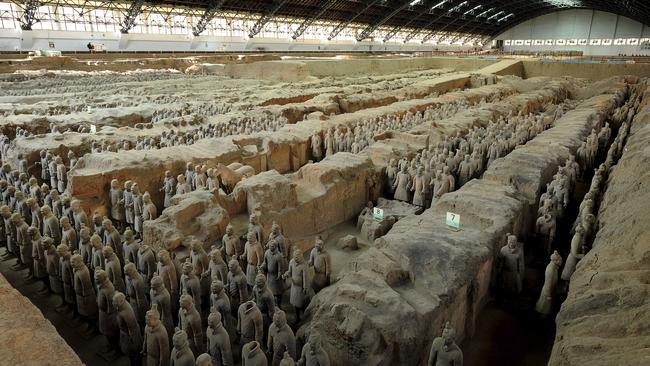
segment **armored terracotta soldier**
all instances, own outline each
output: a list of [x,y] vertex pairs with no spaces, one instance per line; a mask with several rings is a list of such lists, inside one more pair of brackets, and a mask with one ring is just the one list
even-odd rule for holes
[[152,249],[147,245],[145,244],[139,247],[138,253],[138,257],[137,264],[138,270],[143,276],[145,286],[145,290],[148,294],[150,287],[150,282],[157,270],[157,263],[156,256]]
[[117,179],[113,179],[111,182],[110,196],[111,208],[111,218],[119,223],[125,221],[125,206],[123,190],[119,187],[119,183]]
[[248,240],[244,248],[244,253],[239,257],[242,259],[246,259],[247,265],[246,272],[246,276],[247,284],[252,288],[255,284],[255,278],[257,273],[257,269],[263,261],[264,253],[255,233],[249,230],[247,237]]
[[190,255],[191,261],[194,271],[200,282],[201,296],[202,299],[201,304],[205,304],[204,300],[208,299],[210,291],[210,278],[203,276],[204,272],[208,271],[210,263],[210,259],[207,254],[202,244],[198,240],[193,240],[190,244]]
[[261,312],[254,301],[250,300],[241,304],[238,310],[237,331],[240,335],[240,343],[245,344],[254,341],[262,342],[264,330],[263,325],[263,317]]
[[187,183],[184,175],[181,174],[177,176],[176,193],[176,195],[180,195],[185,194],[191,192],[191,186]]
[[316,239],[315,245],[310,254],[309,265],[314,267],[314,276],[312,282],[312,287],[316,293],[328,285],[329,285],[331,269],[330,255],[325,250],[323,241],[319,238]]
[[94,275],[97,288],[97,301],[99,312],[99,332],[106,337],[111,348],[115,350],[119,349],[119,330],[117,322],[117,310],[113,303],[113,297],[115,294],[115,290],[105,271],[101,269],[96,269]]
[[411,187],[411,191],[414,191],[412,204],[416,206],[424,207],[426,202],[426,197],[425,193],[427,184],[428,183],[426,178],[424,175],[424,170],[422,166],[417,168],[417,172],[412,181]]
[[229,262],[229,271],[227,277],[227,284],[230,296],[232,309],[235,311],[239,308],[240,304],[248,300],[249,298],[248,286],[246,281],[246,277],[241,269],[237,260],[233,259]]
[[26,202],[28,207],[30,211],[31,221],[31,225],[29,226],[36,227],[42,234],[43,230],[43,220],[41,212],[41,209],[38,205],[37,200],[33,198],[29,198]]
[[92,321],[96,318],[98,314],[97,299],[90,273],[81,256],[77,254],[71,256],[70,261],[71,266],[74,272],[74,278],[73,287],[76,297],[77,310],[80,315],[87,318]]
[[112,248],[113,252],[117,255],[121,263],[124,259],[123,246],[121,236],[117,229],[114,227],[112,222],[108,219],[104,219],[102,222],[102,226],[104,229],[104,244],[109,247]]
[[285,260],[289,259],[288,258],[288,250],[286,246],[285,239],[281,232],[280,227],[276,222],[273,222],[272,227],[271,234],[270,234],[266,244],[265,249],[267,249],[270,242],[273,240],[275,241],[277,246],[277,250],[281,253]]
[[180,305],[178,317],[180,328],[187,333],[190,347],[194,353],[198,354],[203,353],[204,345],[202,322],[200,314],[196,309],[191,296],[187,294],[183,294],[179,300]]
[[211,365],[224,366],[234,366],[231,345],[230,336],[222,324],[221,315],[219,312],[212,312],[208,317],[208,327],[206,331],[207,345],[207,351],[210,356],[212,361]]
[[155,220],[158,216],[158,212],[156,207],[154,203],[152,202],[150,194],[146,191],[142,196],[142,218],[143,222],[146,221]]
[[272,366],[279,366],[284,354],[288,352],[292,358],[296,358],[296,342],[294,333],[288,325],[284,311],[278,309],[273,316],[273,322],[270,326],[268,333],[267,348],[272,356],[272,361],[271,362]]
[[175,187],[175,181],[172,175],[171,171],[167,170],[165,173],[165,177],[163,182],[163,186],[161,190],[164,192],[164,200],[163,207],[166,208],[171,206],[171,199],[174,195]]
[[270,290],[275,298],[275,303],[279,305],[281,302],[281,298],[285,289],[284,280],[282,276],[287,265],[283,256],[278,250],[275,240],[271,240],[268,245],[268,248],[265,253],[263,262],[261,266],[262,271],[266,274],[267,283]]
[[507,245],[501,248],[500,253],[501,270],[502,284],[501,282],[502,290],[507,294],[512,294],[516,295],[522,292],[522,282],[525,269],[524,264],[524,255],[523,250],[517,241],[516,235],[507,235]]
[[160,319],[160,315],[155,303],[146,315],[146,324],[144,335],[143,350],[142,352],[146,358],[146,366],[169,366],[170,361],[169,338],[168,334],[165,328],[161,323]]
[[312,332],[309,336],[308,341],[303,347],[302,351],[301,356],[297,364],[300,366],[330,366],[330,362],[329,357],[323,348],[320,339],[318,335]]
[[143,277],[137,270],[135,264],[129,262],[124,267],[125,276],[126,294],[129,302],[136,316],[136,320],[140,323],[144,323],[144,319],[146,314],[147,309],[149,309],[149,302],[146,296],[146,291]]
[[233,257],[239,257],[243,252],[243,248],[241,245],[240,239],[234,234],[234,229],[229,223],[226,228],[226,233],[222,239],[223,246],[225,249],[226,259],[230,260]]
[[133,182],[131,180],[127,180],[124,184],[123,196],[124,214],[126,223],[128,227],[133,227],[134,221],[134,207],[132,189]]
[[68,217],[65,216],[60,219],[60,224],[62,231],[62,240],[69,244],[68,245],[71,251],[79,251],[77,233],[72,226]]
[[257,242],[261,244],[262,242],[263,244],[263,231],[261,226],[258,222],[257,216],[253,215],[250,215],[249,218],[248,233],[254,233],[256,237]]
[[152,306],[156,306],[156,308],[160,310],[159,315],[165,329],[167,335],[171,335],[174,328],[172,316],[172,308],[170,295],[161,278],[156,274],[151,281],[150,297]]
[[170,359],[170,366],[195,366],[195,358],[193,353],[190,348],[188,340],[188,336],[186,332],[178,328],[176,328],[175,332],[172,339],[173,348],[171,352]]
[[138,183],[134,183],[132,187],[132,191],[134,208],[134,230],[137,236],[141,237],[143,230],[143,213],[144,207],[143,196],[140,191]]
[[122,292],[126,291],[124,282],[122,274],[122,266],[120,261],[116,254],[114,253],[112,248],[108,246],[105,246],[102,251],[104,257],[105,269],[107,276],[109,280],[113,285],[116,291]]
[[562,259],[558,252],[554,251],[550,258],[550,261],[545,270],[545,281],[536,305],[535,310],[543,316],[547,316],[552,314],[555,303],[556,289],[559,275],[558,271],[562,263]]
[[43,239],[37,227],[33,227],[28,228],[28,234],[31,240],[32,244],[33,272],[33,277],[37,279],[43,279],[49,276],[46,269],[46,256],[44,247],[43,243]]
[[100,238],[104,238],[104,230],[105,232],[103,225],[103,217],[96,213],[96,214],[93,215],[92,220],[92,226],[90,227],[94,228],[94,233],[98,235]]
[[92,260],[92,255],[91,234],[90,229],[83,224],[79,232],[79,253],[82,257],[83,261],[87,266],[91,266]]
[[57,184],[57,188],[60,193],[64,192],[67,186],[67,169],[63,162],[63,161],[61,157],[57,157],[55,158],[56,166]]
[[63,294],[63,285],[61,281],[60,270],[60,263],[58,254],[51,238],[47,237],[43,237],[43,245],[45,250],[46,262],[46,269],[48,273],[49,279],[49,285],[52,292],[58,294]]
[[27,267],[29,273],[28,278],[32,277],[33,273],[32,240],[28,232],[29,226],[24,221],[22,216],[18,213],[12,214],[11,219],[16,231],[15,241],[17,245],[19,253],[18,262],[19,267]]
[[104,269],[105,267],[103,252],[103,247],[102,242],[100,238],[97,234],[93,234],[90,240],[92,249],[92,256],[90,269],[94,272],[97,268]]
[[395,180],[393,184],[393,188],[395,192],[394,199],[402,201],[407,202],[409,201],[409,197],[408,192],[410,188],[411,182],[411,178],[407,171],[407,166],[403,166],[401,170],[397,175]]
[[570,250],[567,260],[561,275],[561,278],[566,281],[570,281],[570,279],[576,268],[578,261],[584,257],[583,250],[585,241],[584,239],[585,235],[585,231],[583,225],[578,225],[574,234],[571,241]]
[[224,289],[224,284],[219,280],[215,280],[211,283],[210,306],[210,312],[219,312],[221,315],[222,322],[226,328],[230,332],[234,330],[234,323],[232,319],[231,310],[231,303],[229,298]]
[[172,302],[172,308],[175,309],[178,307],[173,303],[178,301],[179,295],[179,288],[178,290],[179,282],[177,276],[177,271],[168,251],[164,250],[158,251],[158,257],[159,261],[158,264],[157,271],[165,286],[169,292]]
[[83,225],[87,227],[90,228],[90,223],[86,212],[82,209],[81,204],[79,200],[73,199],[71,202],[71,209],[73,216],[75,229],[79,234]]
[[261,348],[261,344],[257,341],[253,341],[245,344],[242,348],[242,366],[268,366],[268,361],[264,353]]
[[134,311],[129,302],[127,302],[124,294],[120,292],[115,292],[112,301],[117,313],[116,319],[119,330],[119,344],[121,352],[128,357],[132,366],[141,364],[142,357],[141,352],[143,341],[141,330]]
[[200,314],[202,309],[201,304],[202,299],[201,292],[201,285],[199,279],[194,272],[194,267],[191,262],[190,258],[187,258],[185,263],[183,263],[182,268],[182,274],[180,280],[180,292],[185,293],[191,296],[196,309]]
[[263,324],[265,331],[270,326],[273,316],[276,310],[276,304],[275,299],[272,293],[266,285],[266,276],[260,272],[256,277],[255,284],[253,288],[253,298],[261,312],[263,317]]
[[227,282],[228,267],[224,260],[222,256],[222,252],[215,247],[213,249],[210,253],[210,260],[208,264],[207,270],[201,274],[202,279],[206,278],[209,282],[213,283],[216,279],[223,283]]
[[432,344],[427,365],[430,366],[463,366],[463,354],[461,350],[455,342],[455,332],[448,322],[442,332],[442,336],[435,338]]
[[286,271],[282,278],[291,278],[290,302],[296,309],[297,320],[299,321],[301,314],[304,310],[309,288],[310,287],[308,279],[308,269],[303,257],[302,256],[302,251],[298,248],[294,248],[294,258],[290,261],[287,272]]
[[135,240],[133,233],[130,229],[126,229],[124,233],[124,242],[122,243],[124,258],[125,263],[129,262],[134,263],[138,263],[138,254],[140,247],[140,243]]

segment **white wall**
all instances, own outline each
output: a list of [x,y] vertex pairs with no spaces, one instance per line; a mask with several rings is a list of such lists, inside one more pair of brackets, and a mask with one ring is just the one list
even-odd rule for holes
[[[628,18],[605,12],[582,9],[573,9],[551,13],[535,18],[522,23],[506,31],[494,39],[507,41],[518,40],[548,41],[553,40],[564,40],[569,41],[574,40],[587,40],[587,45],[556,45],[537,45],[533,42],[525,42],[531,45],[511,45],[503,47],[505,51],[583,51],[584,55],[612,55],[625,54],[629,55],[636,54],[650,55],[650,50],[642,50],[639,45],[615,45],[616,40],[635,43],[629,39],[637,39],[650,38],[650,27]],[[611,40],[612,46],[595,45],[591,44],[603,39]]]
[[295,41],[271,38],[258,38],[250,39],[234,37],[227,37],[205,36],[196,37],[180,35],[146,34],[94,33],[88,32],[38,30],[27,31],[0,29],[0,51],[26,51],[50,48],[50,42],[54,44],[55,49],[66,52],[76,51],[87,52],[87,43],[104,44],[107,51],[149,51],[153,52],[164,51],[192,51],[196,52],[211,51],[281,51],[386,51],[430,51],[451,49],[455,50],[470,49],[470,47],[436,45],[413,43],[406,44],[398,43],[339,41]]

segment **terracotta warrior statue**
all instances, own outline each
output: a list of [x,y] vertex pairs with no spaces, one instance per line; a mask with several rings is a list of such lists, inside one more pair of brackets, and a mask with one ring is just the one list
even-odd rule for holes
[[96,285],[98,289],[97,296],[97,301],[99,312],[99,332],[107,338],[111,350],[115,350],[119,349],[119,330],[117,322],[117,310],[113,303],[113,297],[115,294],[115,290],[106,273],[104,270],[97,268],[94,275]]
[[308,341],[303,347],[300,359],[299,358],[298,365],[301,366],[330,366],[330,362],[329,357],[323,348],[321,343],[320,338],[314,331],[309,336]]
[[330,280],[331,266],[329,253],[324,248],[324,243],[320,238],[316,238],[315,246],[311,252],[308,264],[314,268],[314,276],[312,280],[312,287],[317,294],[320,290],[329,285]]
[[141,330],[134,311],[124,294],[120,292],[115,292],[112,299],[113,305],[117,311],[117,323],[119,330],[119,344],[121,352],[129,358],[131,365],[140,365],[142,356],[141,352],[143,341]]
[[50,290],[54,293],[59,294],[63,294],[63,286],[60,275],[60,270],[59,257],[55,247],[52,239],[48,237],[43,237],[43,246],[45,251],[46,263],[46,269],[48,274]]
[[552,314],[554,306],[554,302],[556,294],[556,289],[559,275],[558,272],[562,263],[562,259],[558,252],[554,251],[550,258],[550,261],[545,270],[545,281],[538,300],[536,304],[535,310],[542,315],[545,316]]
[[248,286],[246,281],[246,277],[241,268],[238,261],[233,259],[228,263],[229,271],[227,277],[227,281],[228,291],[230,295],[232,309],[239,309],[240,304],[248,300],[249,298]]
[[152,308],[146,313],[146,323],[142,353],[146,358],[146,366],[170,366],[170,361],[169,338],[166,329],[162,326],[159,313],[156,305],[152,305]]
[[264,353],[261,348],[261,344],[257,341],[253,341],[245,344],[242,348],[242,366],[268,366],[268,361]]
[[463,366],[463,354],[461,350],[455,342],[455,332],[448,322],[442,332],[442,336],[435,338],[432,344],[428,362],[428,366]]
[[195,358],[193,353],[190,348],[188,340],[188,336],[186,332],[176,327],[176,330],[173,336],[173,348],[171,352],[170,359],[170,366],[195,366]]
[[91,279],[90,272],[80,255],[76,254],[71,257],[70,262],[74,272],[74,286],[73,286],[76,297],[77,310],[80,315],[92,321],[98,316],[98,310],[96,298],[96,293]]
[[157,261],[156,256],[152,249],[146,244],[141,246],[138,251],[138,257],[137,262],[138,271],[142,274],[145,286],[145,292],[149,294],[150,286],[150,282],[157,270]]
[[267,286],[266,281],[266,276],[260,272],[256,277],[255,284],[253,288],[253,298],[255,301],[262,314],[264,330],[266,330],[271,323],[271,321],[276,310],[276,305],[274,296]]
[[223,283],[227,282],[228,265],[226,263],[223,258],[222,252],[213,246],[213,248],[210,253],[210,260],[207,269],[201,274],[202,280],[205,278],[211,283],[214,283],[215,280],[219,280]]
[[255,278],[257,273],[257,269],[261,264],[263,260],[264,255],[263,250],[260,243],[257,238],[256,234],[252,231],[249,231],[247,237],[248,240],[244,247],[244,253],[240,257],[241,260],[245,259],[247,263],[246,272],[246,276],[247,284],[252,288],[255,284]]
[[59,257],[59,261],[61,281],[63,285],[64,304],[73,308],[75,308],[76,301],[76,297],[74,289],[74,272],[70,261],[71,255],[69,248],[66,244],[60,244],[57,248],[57,253]]
[[221,317],[221,321],[229,333],[234,330],[234,323],[232,319],[231,310],[231,305],[230,300],[228,296],[224,290],[224,284],[219,280],[215,280],[211,283],[210,306],[210,313],[218,312]]
[[123,190],[120,188],[119,183],[117,179],[113,179],[111,182],[110,196],[111,206],[111,218],[117,222],[123,222],[125,219],[125,206]]
[[164,192],[164,202],[163,207],[166,208],[171,206],[171,199],[174,195],[175,191],[175,181],[172,175],[171,171],[167,170],[165,173],[165,177],[163,182],[163,186],[160,190]]
[[212,312],[208,317],[208,327],[206,332],[207,344],[207,351],[210,356],[212,363],[209,365],[234,366],[230,338],[228,333],[224,327],[221,320],[221,314],[218,312]]
[[126,291],[122,273],[122,266],[119,259],[110,246],[105,246],[102,251],[104,257],[105,269],[107,276],[109,280],[114,285],[115,291],[124,292]]
[[135,314],[136,318],[139,323],[144,324],[146,312],[149,308],[149,302],[146,295],[146,291],[142,275],[138,272],[134,263],[129,262],[124,267],[125,276],[126,294],[129,302]]
[[186,332],[189,339],[189,345],[193,352],[197,354],[203,353],[204,345],[202,322],[200,314],[196,309],[192,297],[187,294],[183,294],[180,299],[180,307],[178,316],[180,328]]
[[282,278],[291,278],[290,302],[296,309],[296,314],[298,322],[306,304],[305,304],[308,294],[309,287],[310,287],[308,279],[308,269],[303,257],[302,252],[299,248],[294,248],[294,258],[290,261],[287,272],[286,271]]
[[223,246],[225,250],[226,259],[230,260],[232,258],[241,256],[243,252],[243,248],[241,245],[240,239],[234,234],[234,229],[229,223],[226,228],[226,233],[222,239]]
[[500,253],[501,273],[502,281],[501,286],[505,293],[517,295],[521,293],[522,289],[522,282],[525,268],[524,265],[524,255],[523,250],[517,241],[516,235],[507,235],[507,245],[501,248]]
[[173,304],[179,297],[179,292],[178,288],[179,284],[177,277],[177,272],[174,264],[168,251],[164,249],[158,252],[158,267],[157,271],[165,286],[169,292],[172,302],[172,308],[175,309],[178,307]]
[[166,331],[165,334],[169,337],[168,342],[171,340],[171,336],[174,328],[172,316],[172,308],[170,295],[161,278],[156,274],[151,281],[151,286],[150,297],[152,306],[156,307],[159,319],[162,323]]
[[287,323],[284,311],[278,309],[273,316],[273,322],[270,326],[268,334],[267,348],[272,360],[271,366],[279,366],[284,354],[288,352],[292,358],[296,358],[296,342],[294,333]]
[[237,331],[240,335],[240,343],[245,344],[253,341],[262,342],[264,330],[263,325],[263,319],[261,312],[253,300],[242,303],[239,307],[238,312]]
[[394,199],[401,201],[408,202],[409,198],[408,192],[411,187],[411,178],[408,172],[408,168],[405,164],[397,175],[395,180],[393,184],[393,188],[395,191]]
[[273,222],[271,232],[267,241],[265,248],[266,249],[268,248],[268,244],[272,240],[276,241],[277,249],[286,260],[288,257],[288,251],[286,246],[285,239],[281,232],[280,226],[275,222]]
[[187,258],[185,263],[183,263],[182,268],[182,272],[180,280],[180,292],[188,295],[192,297],[196,309],[200,314],[202,309],[201,304],[202,299],[201,292],[201,286],[199,278],[196,275],[194,271],[194,267],[191,262],[190,258]]
[[284,280],[282,276],[285,270],[287,265],[282,253],[277,249],[277,245],[275,239],[268,242],[268,248],[265,253],[263,262],[261,266],[262,271],[266,274],[267,283],[269,288],[275,299],[275,303],[279,305],[281,302],[281,298],[285,289]]

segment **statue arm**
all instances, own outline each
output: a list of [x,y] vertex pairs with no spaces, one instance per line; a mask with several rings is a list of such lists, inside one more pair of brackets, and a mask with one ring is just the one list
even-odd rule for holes
[[221,349],[222,359],[223,366],[233,366],[233,358],[232,353],[231,346],[229,341],[224,341]]
[[266,346],[268,351],[272,353],[273,351],[273,340],[275,335],[275,331],[273,328],[269,328],[268,333],[267,340],[267,344]]
[[431,350],[429,355],[428,364],[426,365],[431,366],[436,366],[437,360],[437,349],[432,344]]
[[160,354],[159,359],[159,365],[162,366],[166,366],[170,365],[170,353],[168,340],[163,338],[164,337],[158,337],[157,342],[158,340]]
[[260,312],[257,317],[256,317],[254,322],[256,339],[261,346],[263,343],[263,337],[264,333],[262,317],[261,312]]

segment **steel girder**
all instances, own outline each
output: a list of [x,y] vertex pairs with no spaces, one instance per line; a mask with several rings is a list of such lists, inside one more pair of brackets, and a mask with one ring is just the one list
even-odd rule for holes
[[380,1],[381,0],[370,0],[367,2],[363,4],[365,4],[363,8],[353,14],[352,16],[345,20],[340,22],[328,36],[328,40],[332,40],[346,27],[352,22],[356,19],[367,10]]
[[135,25],[136,18],[140,15],[143,6],[146,0],[135,0],[128,9],[126,13],[125,17],[122,23],[121,33],[126,34],[132,29]]
[[362,41],[367,38],[380,26],[384,24],[403,10],[410,6],[411,0],[402,0],[401,4],[400,4],[389,13],[381,18],[376,22],[368,25],[356,38],[357,41]]
[[296,40],[304,33],[309,26],[310,26],[318,19],[339,0],[328,0],[323,2],[321,6],[312,16],[305,18],[296,30],[292,36],[292,39]]
[[251,29],[248,36],[251,38],[255,37],[273,17],[281,7],[285,5],[289,0],[279,0],[281,1],[274,2],[268,6],[266,8],[264,12],[260,18],[256,22]]
[[201,16],[201,17],[197,23],[193,28],[193,35],[197,37],[206,30],[207,26],[221,9],[226,0],[211,0],[208,7]]

